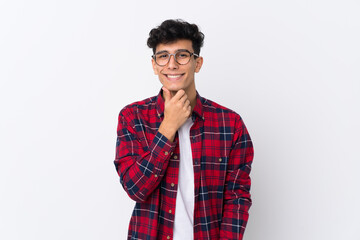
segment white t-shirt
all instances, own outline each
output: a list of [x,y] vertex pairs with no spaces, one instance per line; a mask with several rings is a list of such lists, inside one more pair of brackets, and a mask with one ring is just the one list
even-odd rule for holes
[[176,202],[175,217],[174,221],[173,238],[175,240],[193,240],[193,224],[194,202],[194,179],[193,162],[191,145],[190,138],[190,129],[193,124],[191,116],[178,130],[179,142],[180,153],[179,164],[179,175]]

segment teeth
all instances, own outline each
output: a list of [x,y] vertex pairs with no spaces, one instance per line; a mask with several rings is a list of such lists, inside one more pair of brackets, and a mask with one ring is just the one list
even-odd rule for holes
[[177,78],[181,77],[181,75],[167,75],[168,78]]

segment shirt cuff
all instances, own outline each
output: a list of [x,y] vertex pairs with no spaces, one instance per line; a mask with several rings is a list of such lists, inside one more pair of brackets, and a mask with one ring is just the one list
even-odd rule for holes
[[156,178],[163,175],[165,171],[163,166],[168,164],[167,163],[171,156],[175,147],[176,147],[177,141],[172,142],[161,133],[157,132],[152,142],[149,147],[149,149],[152,155],[151,157],[155,159],[149,159],[149,162],[152,162],[154,167],[153,168],[153,174]]

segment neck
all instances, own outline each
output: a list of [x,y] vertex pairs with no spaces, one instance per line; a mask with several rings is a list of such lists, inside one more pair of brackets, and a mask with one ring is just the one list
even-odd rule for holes
[[196,91],[194,88],[193,91],[189,92],[190,93],[186,92],[188,96],[189,101],[190,99],[191,110],[192,112],[196,104]]

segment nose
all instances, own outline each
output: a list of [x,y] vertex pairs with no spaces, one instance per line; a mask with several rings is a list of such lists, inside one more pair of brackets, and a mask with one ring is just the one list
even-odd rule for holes
[[171,69],[176,69],[178,68],[178,64],[175,59],[175,54],[171,54],[169,57],[168,68]]

